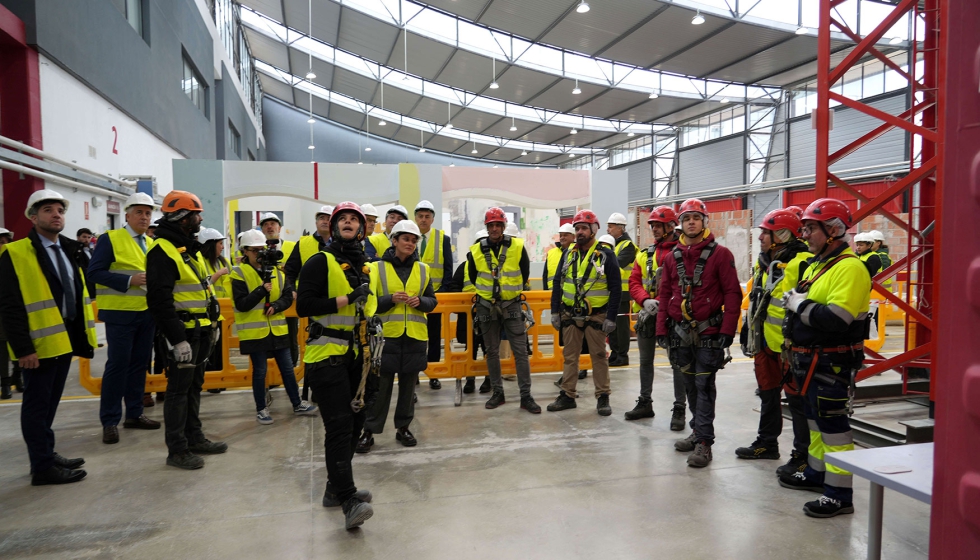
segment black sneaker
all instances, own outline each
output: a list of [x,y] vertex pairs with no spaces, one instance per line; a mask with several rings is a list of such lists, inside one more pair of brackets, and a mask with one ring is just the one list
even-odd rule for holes
[[492,386],[488,377],[485,378],[481,385],[479,389],[479,393],[482,394],[490,393],[492,390]]
[[652,399],[645,399],[641,397],[636,401],[637,403],[634,409],[625,413],[625,420],[635,420],[645,418],[653,418],[655,414],[652,408]]
[[583,369],[578,371],[578,379],[581,380],[586,378],[588,374],[588,370],[587,369]]
[[797,472],[803,472],[807,465],[807,456],[798,452],[794,449],[791,453],[791,458],[787,463],[777,468],[776,473],[779,476],[790,476]]
[[547,406],[547,410],[552,412],[565,410],[578,407],[574,398],[568,397],[564,391],[561,391],[555,401]]
[[[322,502],[323,507],[338,507],[342,505],[336,495],[326,490],[325,491]],[[354,496],[363,502],[370,503],[373,498],[371,492],[365,489],[358,489]]]
[[211,442],[210,440],[204,439],[205,440],[188,445],[188,450],[193,453],[212,454],[219,454],[227,452],[228,446],[223,442]]
[[834,517],[841,514],[850,514],[854,513],[853,502],[844,502],[824,496],[822,496],[816,500],[806,503],[803,508],[804,511],[807,516],[819,518],[827,518]]
[[685,427],[685,408],[682,406],[677,406],[675,405],[672,411],[672,415],[670,423],[670,431],[682,431]]
[[345,517],[345,528],[349,530],[354,529],[360,526],[367,520],[373,516],[373,509],[371,505],[361,500],[356,495],[346,501],[342,506]]
[[205,464],[205,460],[189,451],[184,451],[174,454],[170,454],[167,458],[166,463],[168,466],[172,466],[188,470],[193,470],[202,468]]
[[680,440],[676,441],[674,445],[675,449],[680,452],[689,452],[694,451],[696,443],[696,436],[694,431],[692,430],[691,434],[687,438]]
[[609,394],[601,394],[597,399],[597,411],[599,415],[604,416],[609,416],[613,413],[609,403]]
[[778,447],[768,445],[757,439],[757,440],[747,447],[736,448],[735,453],[740,459],[763,459],[776,460],[780,458]]
[[521,409],[524,409],[533,414],[541,414],[541,408],[535,401],[531,395],[521,397],[520,406]]
[[475,386],[475,377],[467,377],[463,389],[463,394],[470,394],[474,393],[476,389]]
[[789,476],[780,476],[778,479],[780,486],[791,489],[810,491],[820,493],[824,492],[824,485],[806,477],[805,472],[796,472]]
[[501,391],[494,391],[492,395],[489,400],[485,404],[485,408],[490,409],[494,409],[505,403],[505,394]]

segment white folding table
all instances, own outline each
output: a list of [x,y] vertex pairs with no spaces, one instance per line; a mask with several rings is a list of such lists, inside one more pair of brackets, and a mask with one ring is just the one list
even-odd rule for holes
[[847,470],[870,481],[870,498],[868,548],[867,559],[872,560],[879,560],[881,556],[881,544],[884,488],[889,488],[927,504],[931,504],[934,443],[924,443],[869,449],[861,449],[843,452],[827,453],[824,458],[825,462]]

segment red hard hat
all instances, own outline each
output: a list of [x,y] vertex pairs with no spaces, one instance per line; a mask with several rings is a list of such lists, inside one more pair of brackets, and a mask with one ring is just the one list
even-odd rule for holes
[[701,200],[694,198],[686,200],[682,203],[678,212],[678,216],[681,216],[689,212],[696,212],[701,214],[706,217],[708,215],[706,205]]
[[366,223],[366,218],[358,204],[349,201],[345,201],[336,205],[330,219],[330,227],[333,228],[335,222],[343,212],[352,212],[356,214],[361,221],[362,225]]
[[484,224],[488,225],[491,223],[502,223],[506,224],[507,220],[506,215],[502,209],[498,207],[491,207],[486,211],[485,215]]
[[797,206],[790,206],[784,209],[793,212],[798,218],[802,220],[803,218],[803,210]]
[[668,223],[677,223],[678,219],[677,215],[671,206],[660,206],[653,209],[650,214],[648,220],[648,224],[653,222]]
[[572,220],[573,225],[580,223],[585,223],[599,225],[600,223],[595,213],[590,210],[579,210],[575,215]]
[[813,201],[806,209],[802,218],[804,220],[814,220],[824,222],[834,218],[838,218],[849,228],[853,226],[853,218],[849,209],[846,204],[839,200],[830,198],[823,198]]
[[802,221],[793,212],[787,209],[778,209],[768,212],[757,227],[771,231],[778,231],[783,229],[787,229],[791,231],[795,237],[800,237],[802,228]]

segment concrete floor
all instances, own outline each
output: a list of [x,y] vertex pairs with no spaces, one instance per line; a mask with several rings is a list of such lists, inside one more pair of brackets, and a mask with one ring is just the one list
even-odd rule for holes
[[[62,403],[55,424],[59,452],[66,457],[85,457],[88,477],[80,483],[57,487],[30,487],[26,451],[19,430],[19,403],[6,401],[0,409],[0,558],[344,558],[684,558],[862,558],[866,554],[868,482],[855,479],[855,514],[822,521],[805,517],[801,506],[818,495],[779,488],[773,471],[781,462],[736,460],[734,448],[753,441],[759,413],[751,362],[741,357],[720,373],[714,462],[702,471],[686,467],[686,455],[674,451],[673,442],[685,433],[668,431],[672,389],[660,354],[654,390],[656,419],[628,423],[621,415],[633,406],[638,386],[636,366],[612,370],[612,417],[598,417],[591,397],[580,398],[578,409],[532,416],[519,409],[516,383],[505,383],[509,402],[493,412],[483,407],[485,395],[465,395],[463,407],[454,408],[451,382],[436,392],[421,384],[413,431],[421,443],[411,450],[396,443],[391,422],[371,453],[354,458],[355,481],[374,493],[375,516],[358,531],[344,531],[342,512],[319,505],[326,478],[322,449],[323,428],[319,418],[292,418],[285,395],[277,389],[272,426],[259,426],[254,419],[250,392],[204,394],[201,412],[206,433],[231,445],[227,454],[207,458],[207,467],[195,472],[166,467],[163,433],[122,430],[119,445],[102,445],[97,400],[76,398]],[[883,555],[887,558],[925,558],[928,552],[929,507],[891,491],[887,492]],[[555,374],[534,375],[533,392],[542,407],[556,397]],[[780,442],[785,460],[792,445],[788,422]],[[162,421],[162,406],[147,409],[150,417]],[[591,375],[583,384],[591,395]]]

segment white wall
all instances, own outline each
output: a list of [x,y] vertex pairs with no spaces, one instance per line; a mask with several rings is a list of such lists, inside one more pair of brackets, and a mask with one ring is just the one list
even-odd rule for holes
[[[183,159],[181,155],[106,100],[45,57],[39,55],[39,68],[43,149],[57,158],[74,162],[87,169],[116,178],[122,175],[151,175],[156,177],[158,193],[163,194],[173,189],[172,159]],[[72,192],[59,184],[50,187],[66,196],[70,202],[65,232],[72,237],[78,228],[87,227],[97,233],[106,231],[106,197],[82,191]],[[89,218],[85,220],[83,204],[89,201]],[[97,209],[93,203],[93,196],[102,204]],[[116,223],[117,228],[123,224],[121,214]],[[112,197],[121,203],[125,197]]]

